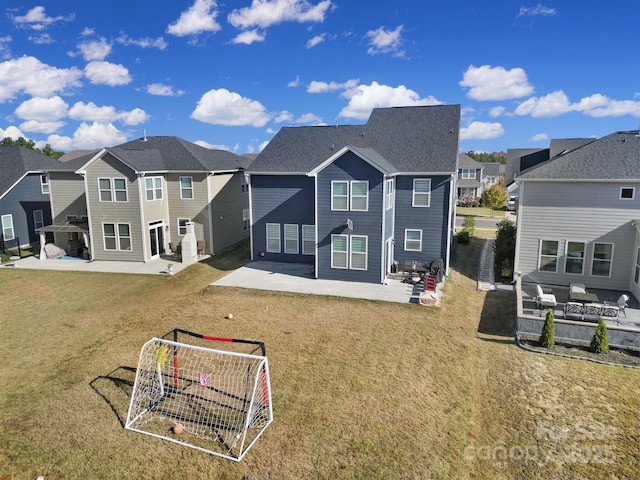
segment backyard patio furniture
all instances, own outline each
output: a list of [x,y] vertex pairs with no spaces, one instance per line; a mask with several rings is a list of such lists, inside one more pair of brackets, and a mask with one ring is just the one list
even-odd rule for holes
[[629,299],[628,295],[624,294],[623,293],[615,303],[605,301],[605,305],[608,306],[617,306],[620,313],[624,313],[626,319],[626,312],[625,310],[627,306],[627,303]]
[[578,302],[567,302],[564,307],[564,318],[572,320],[582,320],[583,310],[583,304]]
[[594,294],[588,293],[584,284],[580,283],[571,283],[569,287],[569,300],[573,302],[589,303],[593,303],[598,302],[598,297]]
[[536,300],[536,304],[539,309],[545,308],[549,308],[556,307],[557,303],[555,295],[553,294],[544,293],[542,288],[540,285],[536,285],[536,294],[537,292]]
[[577,320],[596,323],[601,318],[606,321],[614,322],[618,322],[619,309],[616,305],[607,305],[595,303],[588,303],[584,304],[577,302],[567,302],[564,307],[564,318],[570,320]]

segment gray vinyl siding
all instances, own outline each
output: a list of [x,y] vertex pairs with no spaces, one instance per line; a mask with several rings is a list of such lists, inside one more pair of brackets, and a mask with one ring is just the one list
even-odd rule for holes
[[32,173],[34,174],[28,174],[9,191],[0,201],[0,215],[12,215],[14,234],[16,240],[8,242],[8,246],[12,247],[17,245],[18,238],[21,245],[26,245],[38,242],[40,237],[34,232],[34,226],[33,211],[42,209],[44,225],[51,224],[51,210],[49,194],[43,194],[41,190],[40,174]]
[[249,209],[249,193],[242,193],[242,185],[243,171],[232,174],[216,175],[209,177],[212,199],[211,204],[213,228],[213,253],[249,237],[249,230],[243,231],[243,224],[242,209]]
[[[317,184],[318,192],[318,224],[317,228],[318,244],[317,278],[375,283],[382,283],[381,272],[383,257],[382,225],[384,198],[384,177],[382,173],[350,151],[329,165],[318,174]],[[360,235],[367,236],[367,270],[341,269],[331,268],[331,234]],[[368,211],[331,211],[331,182],[335,180],[357,181],[369,181]],[[346,225],[347,218],[353,221],[353,230],[348,229]]]
[[[395,207],[395,232],[394,257],[402,266],[406,260],[415,260],[428,264],[435,259],[440,258],[446,261],[449,209],[449,198],[451,190],[450,176],[399,176],[395,179],[397,184]],[[431,194],[429,207],[413,207],[413,178],[431,178]],[[422,230],[422,248],[421,252],[404,250],[405,234],[405,229],[417,229]]]
[[84,180],[81,176],[72,172],[50,172],[49,176],[51,196],[51,204],[54,224],[64,224],[67,217],[73,215],[80,217],[87,215],[86,195],[85,193]]
[[[516,271],[522,272],[523,281],[539,283],[563,285],[573,282],[583,283],[592,288],[627,290],[633,275],[636,235],[636,229],[631,222],[640,217],[640,183],[630,184],[606,183],[566,183],[534,182],[528,181],[520,188],[520,198],[521,204],[519,209]],[[611,277],[591,276],[594,243],[614,243]],[[566,241],[585,242],[586,246],[583,274],[564,274]],[[557,273],[538,271],[540,240],[558,240],[558,250]],[[619,200],[620,186],[636,186],[636,196],[634,200]]]
[[[140,201],[139,184],[135,173],[129,168],[108,154],[96,161],[87,168],[85,180],[90,221],[93,255],[94,260],[131,261],[145,261],[143,246],[144,239],[140,215]],[[104,251],[103,226],[104,222],[109,223],[126,223],[130,225],[132,251]],[[98,178],[127,178],[127,202],[100,202],[99,195]]]
[[[207,243],[207,250],[210,251],[209,230],[209,214],[208,210],[209,196],[207,182],[208,173],[170,173],[166,175],[167,185],[167,195],[169,206],[169,231],[166,236],[167,242],[173,242],[177,244],[182,241],[183,236],[178,234],[178,218],[189,218],[195,224],[194,229],[197,240],[205,240]],[[193,193],[193,199],[181,199],[180,177],[183,177],[192,177]]]
[[312,264],[315,256],[298,254],[284,254],[284,245],[282,245],[281,253],[268,253],[266,246],[266,223],[279,223],[282,242],[284,244],[284,224],[296,224],[300,226],[299,232],[300,238],[300,252],[302,245],[302,225],[315,225],[314,200],[314,179],[303,175],[283,176],[257,175],[251,175],[252,217],[251,233],[252,237],[252,259],[261,260]]

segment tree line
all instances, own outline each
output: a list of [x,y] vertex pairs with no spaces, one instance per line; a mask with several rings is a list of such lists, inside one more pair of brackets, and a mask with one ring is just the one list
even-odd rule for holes
[[43,149],[37,148],[33,140],[28,140],[20,136],[17,140],[14,140],[10,137],[5,137],[2,141],[2,146],[21,146],[35,151],[58,160],[65,152],[53,150],[50,144],[46,144]]

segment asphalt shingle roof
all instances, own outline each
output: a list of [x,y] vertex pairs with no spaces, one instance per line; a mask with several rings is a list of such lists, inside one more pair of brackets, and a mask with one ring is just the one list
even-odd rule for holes
[[457,167],[460,105],[440,105],[435,106],[374,108],[367,123],[362,125],[311,126],[307,127],[283,127],[269,143],[248,169],[249,173],[308,173],[346,146],[375,150],[379,156],[395,168],[394,173],[411,172],[434,173],[456,173]]
[[[113,147],[106,148],[106,150],[139,172],[174,171],[230,171],[245,168],[252,163],[250,159],[225,150],[208,149],[174,136],[152,136],[138,139]],[[81,157],[88,160],[94,155]]]
[[600,179],[615,180],[640,180],[640,137],[637,131],[627,131],[614,133],[589,143],[567,153],[551,159],[521,173],[516,179],[521,180],[546,179],[579,180],[596,180]]
[[20,146],[8,146],[0,145],[0,196],[4,195],[7,191],[13,185],[24,175],[29,172],[33,172],[46,171],[59,165],[59,161],[30,149]]

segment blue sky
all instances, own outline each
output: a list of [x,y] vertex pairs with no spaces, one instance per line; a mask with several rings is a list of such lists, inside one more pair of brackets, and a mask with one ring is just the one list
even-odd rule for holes
[[84,1],[55,0],[44,2],[3,2],[0,20],[0,138],[22,136],[63,151],[113,146],[144,135],[174,135],[205,146],[228,149],[237,153],[258,153],[282,126],[364,124],[372,108],[408,105],[460,104],[462,108],[460,151],[489,151],[548,146],[550,138],[600,137],[618,130],[634,130],[640,127],[640,7],[632,0],[598,1],[495,1],[226,0]]

